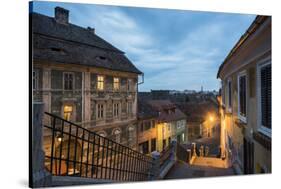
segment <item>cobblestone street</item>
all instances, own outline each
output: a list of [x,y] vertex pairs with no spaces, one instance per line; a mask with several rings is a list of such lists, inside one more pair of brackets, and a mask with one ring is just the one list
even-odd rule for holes
[[235,173],[233,169],[231,168],[221,168],[198,165],[190,165],[184,162],[177,162],[174,166],[169,172],[166,176],[165,179],[173,179],[190,178],[205,177],[222,176],[226,176],[235,175]]

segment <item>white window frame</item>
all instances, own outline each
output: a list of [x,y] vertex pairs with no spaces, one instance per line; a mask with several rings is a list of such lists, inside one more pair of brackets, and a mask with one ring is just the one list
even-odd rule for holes
[[[32,86],[33,90],[37,90],[39,87],[39,70],[37,69],[33,69],[32,74]],[[35,80],[35,87],[33,87],[34,83]],[[35,78],[33,75],[35,72]]]
[[[103,120],[105,118],[106,112],[106,108],[105,103],[98,103],[96,104],[96,108],[97,112],[96,110],[96,116],[97,120]],[[99,105],[102,105],[103,106],[102,111],[103,109],[103,113],[102,116],[98,116],[100,115]]]
[[[97,75],[97,90],[102,91],[105,89],[105,76],[101,75]],[[99,78],[102,78],[102,81],[99,81]],[[102,83],[102,87],[100,87],[100,83]]]
[[[63,72],[63,90],[70,91],[74,90],[75,88],[75,84],[74,73],[72,72]],[[72,83],[72,89],[65,89],[65,75],[67,74],[72,75],[72,80],[73,78]]]
[[[114,118],[118,118],[120,114],[120,103],[116,102],[114,103],[113,104],[113,116]],[[116,108],[117,105],[117,110]]]
[[[237,77],[237,83],[238,87],[237,85],[238,91],[238,110],[237,114],[239,119],[240,120],[245,123],[247,123],[247,114],[248,116],[247,112],[248,106],[247,107],[248,99],[248,86],[247,81],[248,83],[247,73],[245,69],[244,71],[240,72]],[[246,85],[245,83],[246,89],[246,116],[244,116],[240,115],[240,77],[242,77],[245,76],[246,78]]]
[[[227,102],[226,103],[228,112],[231,113],[232,111],[233,101],[232,100],[233,96],[232,92],[232,80],[229,78],[227,81],[227,92],[226,90],[227,96]],[[229,83],[231,83],[231,90],[229,87]],[[231,98],[230,100],[229,92],[231,92]],[[231,101],[231,107],[230,105],[229,101]],[[229,91],[230,89],[231,91]]]
[[262,133],[271,138],[272,133],[272,129],[267,128],[262,125],[262,121],[261,116],[262,116],[261,107],[261,94],[260,90],[261,86],[261,79],[260,72],[261,68],[262,68],[271,64],[271,60],[272,59],[261,62],[257,64],[257,81],[256,85],[257,95],[257,105],[258,109],[257,113],[258,123],[258,131]]

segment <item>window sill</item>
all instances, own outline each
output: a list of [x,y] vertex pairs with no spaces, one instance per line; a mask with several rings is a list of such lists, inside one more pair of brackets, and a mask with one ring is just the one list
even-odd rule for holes
[[258,132],[254,132],[253,135],[254,140],[260,144],[265,148],[270,151],[271,151],[271,137],[269,137],[263,133],[259,131]]
[[269,129],[264,128],[266,127],[260,127],[258,130],[258,132],[270,138],[271,138],[271,131],[269,131]]
[[244,124],[247,124],[247,118],[243,116],[239,115],[239,112],[238,114],[238,119],[236,120],[238,120]]

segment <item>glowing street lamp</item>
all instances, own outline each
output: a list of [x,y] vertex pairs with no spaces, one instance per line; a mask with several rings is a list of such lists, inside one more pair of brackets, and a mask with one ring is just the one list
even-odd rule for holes
[[212,123],[214,121],[214,117],[212,116],[210,116],[209,119]]

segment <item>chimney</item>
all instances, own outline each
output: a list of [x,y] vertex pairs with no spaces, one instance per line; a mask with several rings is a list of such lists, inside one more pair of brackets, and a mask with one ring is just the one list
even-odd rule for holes
[[95,34],[95,28],[87,27],[88,31],[89,31],[94,34]]
[[69,22],[69,11],[63,8],[59,7],[55,7],[55,20],[59,23],[64,24],[68,24]]

